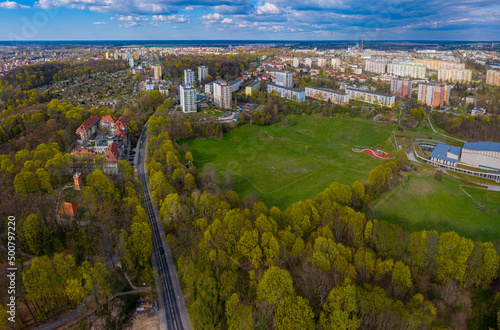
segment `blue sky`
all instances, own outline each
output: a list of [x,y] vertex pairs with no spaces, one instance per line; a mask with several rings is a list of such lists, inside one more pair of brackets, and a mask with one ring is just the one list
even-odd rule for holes
[[202,0],[193,1],[177,0],[56,0],[19,1],[0,0],[0,40],[182,40],[191,39],[202,40],[245,39],[254,40],[358,40],[363,32],[366,40],[483,40],[500,39],[500,4],[499,0],[317,0],[273,0],[265,1],[231,0],[218,1]]

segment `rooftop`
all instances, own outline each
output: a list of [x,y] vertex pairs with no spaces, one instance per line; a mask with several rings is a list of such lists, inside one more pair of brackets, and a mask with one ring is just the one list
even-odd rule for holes
[[431,154],[430,156],[431,158],[435,158],[454,163],[458,162],[457,161],[457,160],[450,158],[446,157],[447,155],[447,153],[450,147],[446,144],[442,143],[439,143]]
[[500,152],[500,143],[498,142],[468,142],[470,143],[465,143],[463,148],[465,149],[479,151],[487,151]]

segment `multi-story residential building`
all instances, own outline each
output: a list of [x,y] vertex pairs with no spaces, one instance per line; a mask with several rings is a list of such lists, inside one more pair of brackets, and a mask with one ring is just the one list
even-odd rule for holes
[[426,69],[425,65],[421,63],[405,62],[394,62],[387,65],[387,73],[402,77],[414,78],[419,79],[424,79],[425,77]]
[[196,89],[191,85],[185,84],[181,84],[180,87],[180,99],[181,107],[184,113],[188,113],[195,112],[197,111],[196,98]]
[[198,81],[200,81],[200,82],[208,77],[208,68],[205,66],[199,66],[198,69]]
[[332,57],[331,62],[333,68],[338,68],[340,65],[340,59],[338,58],[333,58]]
[[441,69],[465,69],[465,63],[464,63],[445,61],[434,59],[416,59],[415,62],[424,64],[428,70],[437,71]]
[[486,80],[486,84],[498,86],[500,86],[500,71],[496,70],[489,70],[487,71]]
[[324,58],[319,58],[318,61],[318,66],[322,68],[327,66],[328,59]]
[[231,87],[227,82],[223,81],[216,81],[213,86],[214,92],[213,91],[214,97],[214,103],[220,108],[227,109],[231,109],[232,107],[232,94]]
[[210,83],[205,84],[205,93],[213,93],[214,90],[213,85],[214,87],[214,82],[210,82]]
[[433,107],[443,107],[444,105],[449,103],[449,99],[451,88],[451,86],[446,84],[424,83],[420,83],[418,89],[418,100],[424,104]]
[[246,86],[245,91],[246,95],[252,95],[254,92],[259,90],[260,88],[260,83],[259,81],[255,81],[250,84],[251,85]]
[[438,72],[438,81],[444,82],[461,83],[467,83],[471,81],[471,77],[472,73],[471,70],[465,69],[440,69]]
[[228,84],[231,88],[231,92],[236,92],[240,87],[243,81],[244,80],[234,80],[236,81],[228,82]]
[[190,85],[194,83],[195,79],[195,75],[194,71],[190,69],[186,69],[185,71],[184,69],[184,83]]
[[161,66],[155,66],[153,67],[154,73],[154,79],[156,80],[160,80],[162,77],[162,73]]
[[412,81],[408,79],[401,79],[393,78],[391,81],[391,93],[398,96],[405,98],[410,98],[412,93]]
[[276,71],[275,74],[276,79],[275,80],[275,84],[279,86],[290,88],[293,87],[293,72],[289,71]]
[[326,101],[329,101],[335,104],[343,105],[349,102],[349,95],[344,92],[342,92],[330,89],[324,88],[309,87],[305,87],[305,96]]
[[85,121],[77,128],[76,133],[76,139],[78,142],[82,142],[82,143],[86,141],[96,133],[99,127],[100,118],[97,116],[92,116]]
[[349,95],[349,99],[357,100],[368,103],[373,104],[385,106],[392,106],[395,101],[395,96],[376,93],[351,87],[346,87],[345,90],[348,95]]
[[295,67],[298,67],[300,64],[300,59],[296,57],[294,57],[293,60],[293,64],[291,64]]
[[277,95],[284,98],[298,101],[299,102],[303,102],[305,99],[305,92],[303,91],[293,89],[281,86],[274,84],[268,84],[267,92],[270,93],[273,91],[276,91]]
[[365,67],[365,71],[377,73],[382,74],[386,72],[386,63],[378,61],[372,60],[367,60],[366,63]]
[[312,64],[313,62],[311,58],[306,58],[305,61],[305,66],[312,67]]
[[129,59],[129,67],[133,68],[134,66],[134,59],[135,58],[131,57]]

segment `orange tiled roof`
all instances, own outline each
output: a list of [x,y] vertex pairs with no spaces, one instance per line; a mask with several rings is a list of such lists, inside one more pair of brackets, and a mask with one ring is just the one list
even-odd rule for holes
[[66,216],[72,218],[74,218],[75,217],[78,210],[78,206],[75,204],[67,202],[63,202],[61,205],[59,212],[60,215],[62,216]]

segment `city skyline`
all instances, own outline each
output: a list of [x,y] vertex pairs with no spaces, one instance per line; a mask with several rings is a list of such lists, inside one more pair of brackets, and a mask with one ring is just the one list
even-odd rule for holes
[[365,41],[376,40],[433,40],[482,41],[500,38],[500,6],[496,1],[487,0],[472,2],[465,0],[442,2],[431,0],[416,2],[407,1],[393,2],[368,1],[363,3],[337,0],[333,1],[317,0],[302,1],[289,0],[251,1],[243,0],[214,2],[206,0],[191,1],[175,0],[154,1],[142,0],[119,1],[115,0],[62,0],[12,1],[0,1],[0,13],[2,17],[0,24],[0,40],[7,41],[51,40],[319,40],[358,40],[363,33]]

